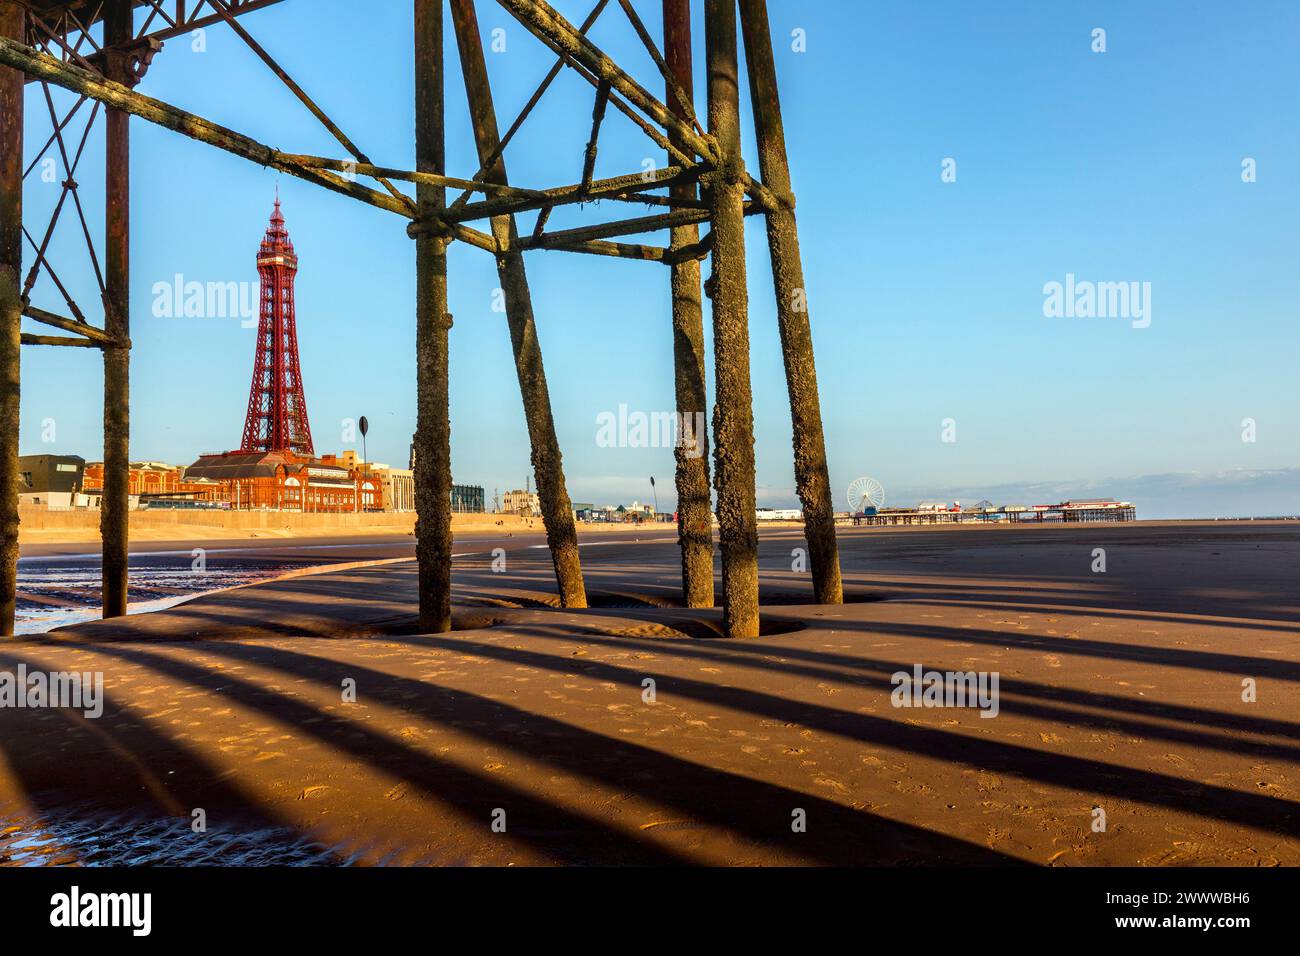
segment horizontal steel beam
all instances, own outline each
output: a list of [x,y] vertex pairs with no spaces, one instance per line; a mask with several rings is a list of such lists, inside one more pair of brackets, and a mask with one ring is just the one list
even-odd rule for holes
[[531,196],[523,198],[495,198],[466,204],[457,210],[448,211],[447,220],[458,222],[467,221],[505,214],[513,214],[545,207],[579,203],[605,198],[613,198],[696,179],[704,171],[704,167],[673,166],[644,173],[636,173],[593,181],[586,185],[580,183],[534,191]]
[[[668,213],[611,222],[546,233],[522,238],[518,244],[522,250],[565,247],[577,242],[604,239],[616,236],[637,235],[680,226],[707,222],[711,217],[711,211],[706,209],[679,209]],[[744,207],[745,214],[750,215],[761,211],[755,204],[747,203]]]
[[536,249],[589,254],[634,260],[666,262],[669,252],[666,248],[654,246],[616,242],[594,239],[581,242],[533,247]]
[[27,333],[21,333],[20,338],[22,345],[38,345],[95,348],[103,348],[103,343],[80,337],[50,336]]
[[304,167],[324,169],[373,177],[377,176],[439,187],[466,189],[487,194],[523,198],[540,195],[540,191],[424,172],[403,170],[356,161],[335,159],[306,154],[280,153],[282,159]]
[[687,209],[662,214],[545,233],[539,236],[531,236],[520,239],[519,244],[521,249],[552,248],[590,239],[603,239],[623,235],[634,235],[707,221],[711,215],[708,210]]
[[113,338],[104,331],[77,320],[60,316],[32,306],[28,305],[23,308],[22,315],[39,323],[73,333],[96,342],[107,344],[113,344]]

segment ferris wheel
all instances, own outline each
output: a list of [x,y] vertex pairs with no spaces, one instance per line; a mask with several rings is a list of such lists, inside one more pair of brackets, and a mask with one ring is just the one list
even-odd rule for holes
[[878,509],[883,506],[885,495],[883,486],[873,478],[864,476],[856,479],[851,483],[848,489],[848,500],[851,511],[855,513],[864,512],[869,506]]

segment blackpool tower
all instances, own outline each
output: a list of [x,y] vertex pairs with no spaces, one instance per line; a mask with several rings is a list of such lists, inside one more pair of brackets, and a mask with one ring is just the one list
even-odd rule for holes
[[253,374],[246,419],[240,451],[245,453],[268,452],[285,452],[309,458],[314,456],[302,381],[295,322],[294,281],[297,269],[297,258],[287,231],[277,195],[269,226],[258,250],[257,265],[260,278],[260,312]]

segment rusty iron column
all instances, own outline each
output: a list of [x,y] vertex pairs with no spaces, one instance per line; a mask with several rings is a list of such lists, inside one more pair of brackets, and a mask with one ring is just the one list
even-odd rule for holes
[[[708,434],[704,416],[707,406],[700,262],[694,258],[671,264],[672,320],[676,403],[679,425],[679,438],[675,452],[678,525],[684,604],[693,608],[714,606],[714,588],[711,493],[708,460]],[[693,100],[690,0],[663,0],[664,60],[681,89]],[[692,224],[671,228],[670,249],[680,251],[699,242],[699,226]],[[674,184],[669,190],[675,198],[694,200],[699,195],[694,181]],[[681,119],[687,118],[670,82],[666,82],[666,102]],[[685,153],[689,146],[670,130],[670,142]]]
[[777,302],[777,313],[792,416],[794,465],[797,490],[802,506],[816,602],[835,605],[843,601],[841,574],[806,293],[766,0],[739,0],[762,182],[780,199],[779,207],[766,212],[767,233]]
[[[447,261],[448,235],[435,235],[426,229],[416,239],[416,311],[417,419],[415,454],[416,549],[419,581],[419,626],[422,631],[441,633],[451,629],[451,556],[452,552],[449,393],[449,332],[452,322],[448,306]],[[444,0],[414,0],[416,171],[445,175],[444,57]],[[415,190],[422,216],[435,214],[446,206],[445,188],[420,182]]]
[[[105,331],[116,341],[104,347],[104,470],[101,518],[103,594],[103,618],[125,615],[127,606],[129,485],[129,113],[112,107],[106,109],[105,274]],[[133,28],[130,0],[112,0],[106,5],[104,24],[105,78],[134,87],[135,79],[125,47],[132,40]]]
[[[502,215],[491,218],[493,235],[499,249],[496,258],[532,451],[532,461],[547,537],[564,608],[586,608],[587,602],[581,570],[574,517],[565,482],[527,278],[513,215]],[[485,164],[494,154],[499,142],[499,133],[473,0],[451,0],[451,8],[480,164]],[[483,177],[487,182],[508,186],[505,162],[499,157]]]
[[724,633],[729,637],[756,637],[759,631],[754,439],[749,347],[744,228],[745,174],[740,137],[737,34],[735,0],[705,0],[709,133],[716,138],[721,155],[717,170],[706,176],[712,226],[712,273],[707,285],[712,301],[714,337],[714,365],[717,393],[714,414],[715,471],[722,569]]
[[[0,67],[0,637],[14,634],[19,518],[17,501],[19,474],[20,353],[22,258],[23,118],[25,76],[16,70]],[[24,43],[25,11],[16,0],[0,0],[0,35]]]

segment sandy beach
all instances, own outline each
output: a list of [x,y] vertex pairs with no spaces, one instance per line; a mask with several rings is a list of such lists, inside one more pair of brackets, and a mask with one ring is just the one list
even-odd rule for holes
[[[765,637],[746,642],[716,639],[719,612],[676,608],[676,550],[669,535],[595,542],[582,549],[593,609],[557,610],[548,554],[531,538],[476,541],[455,564],[457,631],[436,637],[415,632],[413,561],[296,577],[207,596],[166,611],[69,628],[0,649],[0,669],[103,671],[107,701],[98,720],[63,709],[3,710],[0,859],[94,862],[115,827],[154,834],[139,851],[159,861],[220,860],[218,845],[277,859],[304,851],[324,862],[526,864],[546,863],[1194,865],[1300,864],[1300,631],[1293,569],[1300,554],[1300,524],[1144,523],[1112,526],[841,531],[850,602],[838,607],[807,605],[807,576],[789,570],[799,533],[772,529],[761,538]],[[999,672],[1001,697],[994,720],[973,709],[893,707],[891,674],[924,668]],[[506,548],[508,571],[490,570],[493,546]],[[1107,549],[1107,572],[1090,572],[1095,547]],[[201,807],[211,831],[195,835],[188,824]],[[1257,699],[1243,702],[1243,679],[1255,680]]]

